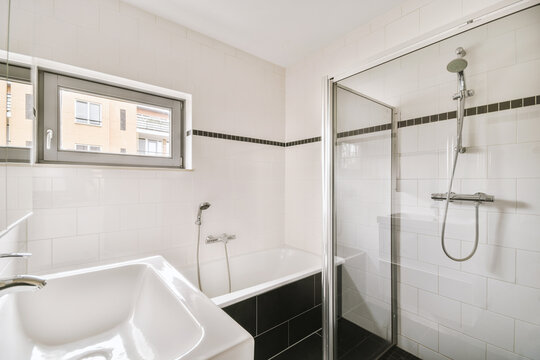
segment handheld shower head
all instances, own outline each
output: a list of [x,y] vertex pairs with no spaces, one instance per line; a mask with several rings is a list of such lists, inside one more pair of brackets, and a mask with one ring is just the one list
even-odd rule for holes
[[463,48],[460,47],[456,49],[456,53],[458,57],[448,63],[447,67],[447,71],[453,73],[457,73],[458,79],[459,91],[465,91],[466,89],[464,70],[468,67],[468,63],[463,57],[466,53]]
[[461,58],[456,58],[448,63],[447,68],[448,71],[452,73],[456,73],[463,72],[468,65],[467,61],[465,59]]
[[196,225],[200,225],[202,224],[201,221],[202,211],[207,210],[211,205],[211,204],[207,202],[204,202],[200,204],[198,209],[197,218],[195,223]]

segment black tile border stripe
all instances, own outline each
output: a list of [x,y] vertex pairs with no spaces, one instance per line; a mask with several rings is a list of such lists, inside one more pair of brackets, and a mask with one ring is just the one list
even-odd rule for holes
[[193,135],[200,136],[223,139],[228,140],[245,142],[276,146],[281,147],[287,147],[299,145],[321,141],[321,136],[288,142],[283,142],[261,139],[234,135],[193,129],[186,132],[187,136]]
[[[508,100],[496,103],[482,105],[465,109],[465,116],[469,116],[495,112],[535,105],[540,105],[540,95],[523,98],[520,98],[512,100]],[[424,119],[430,118],[430,122],[442,121],[456,118],[457,114],[455,110],[450,112],[427,116],[420,118],[422,119],[421,123],[424,124]],[[398,122],[398,128],[406,127],[416,125],[419,118],[411,119],[402,120]]]
[[[338,139],[341,138],[360,135],[388,130],[391,130],[392,123],[388,123],[386,124],[373,126],[364,128],[347,131],[338,133],[337,136]],[[416,119],[414,120],[418,120],[420,119]]]
[[[186,131],[186,136],[200,136],[252,143],[282,147],[289,147],[321,141],[321,136],[287,142],[283,142],[254,138],[194,129]],[[508,100],[496,103],[482,105],[465,109],[465,116],[470,116],[536,105],[540,105],[540,95],[525,97],[512,100]],[[458,116],[456,111],[443,112],[445,113],[436,114],[410,119],[402,120],[397,123],[398,128],[413,126],[454,119]],[[389,123],[387,124],[379,125],[337,133],[337,138],[341,138],[353,136],[388,130],[393,126]]]

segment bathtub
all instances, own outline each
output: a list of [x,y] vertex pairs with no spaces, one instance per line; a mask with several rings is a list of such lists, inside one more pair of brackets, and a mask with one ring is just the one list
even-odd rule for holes
[[[233,257],[230,258],[231,283],[232,292],[228,293],[227,273],[225,259],[201,264],[201,278],[202,290],[217,305],[223,308],[241,301],[277,288],[317,273],[321,272],[321,257],[304,251],[288,248],[277,248]],[[194,266],[178,268],[193,284],[197,285],[196,270]],[[341,264],[345,261],[341,258],[336,258],[336,263]]]
[[[231,257],[230,262],[232,292],[228,293],[228,281],[225,259],[201,264],[201,276],[202,290],[210,299],[255,338],[255,358],[268,359],[299,341],[320,331],[322,324],[321,267],[321,257],[304,251],[288,248],[277,248],[249,254]],[[192,267],[179,269],[193,284],[197,285],[196,268]],[[336,257],[337,266],[343,264],[345,259]],[[275,341],[274,338],[287,339],[287,341]],[[341,286],[338,281],[338,299]],[[263,344],[272,344],[271,349]],[[338,266],[338,273],[342,269]]]

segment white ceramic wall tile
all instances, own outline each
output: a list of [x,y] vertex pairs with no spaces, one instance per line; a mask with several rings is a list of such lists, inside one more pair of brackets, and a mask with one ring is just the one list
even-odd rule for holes
[[518,109],[517,114],[517,142],[519,143],[535,141],[537,142],[540,141],[540,122],[538,121],[540,118],[540,107],[536,106],[532,106]]
[[540,288],[540,253],[520,250],[517,250],[516,267],[516,283],[522,285],[530,286]]
[[484,360],[486,356],[486,344],[483,342],[446,327],[439,325],[439,352],[444,355],[452,359]]
[[479,308],[463,304],[461,313],[462,329],[464,333],[473,337],[498,346],[511,351],[514,349],[514,319],[507,317]]
[[69,265],[90,263],[99,260],[99,236],[94,234],[95,235],[88,235],[73,237],[60,237],[52,240],[52,252],[53,266],[57,267]]
[[492,213],[494,214],[488,214],[488,243],[502,246],[535,251],[540,251],[540,243],[538,240],[538,234],[540,231],[540,217],[535,215],[503,214]]
[[434,350],[438,350],[438,332],[437,323],[427,320],[426,319],[408,312],[402,311],[400,312],[401,326],[401,334],[411,339],[416,342]]
[[451,358],[449,358],[441,354],[423,346],[419,345],[419,355],[420,359],[427,360],[447,360]]
[[[463,146],[468,147],[476,147],[488,145],[511,144],[516,142],[516,130],[517,126],[515,109],[491,114],[485,114],[467,117],[464,123],[463,130]],[[479,105],[485,105],[484,101]]]
[[[424,262],[456,269],[460,269],[458,264],[447,257],[442,250],[441,241],[440,237],[423,235],[419,235],[418,240],[418,259]],[[447,251],[455,256],[460,256],[461,242],[455,239],[446,238],[445,243]]]
[[[517,182],[517,212],[531,214],[540,215],[540,178],[536,178],[534,179],[518,179]],[[540,164],[534,163],[533,167],[540,167]],[[539,146],[540,146],[540,143],[535,143]],[[540,158],[537,160],[540,161]]]
[[402,309],[412,313],[418,313],[418,288],[401,283],[399,285],[399,307]]
[[50,238],[63,237],[75,235],[76,231],[76,211],[74,208],[56,209],[48,208],[50,209],[38,209],[34,210],[33,215],[28,222],[28,234],[29,240],[33,240]]
[[487,306],[488,310],[504,315],[525,321],[532,322],[536,324],[540,324],[540,308],[539,304],[540,294],[540,289],[533,288],[509,283],[496,280],[488,279],[488,301]]
[[406,259],[402,259],[400,263],[400,282],[422,289],[433,292],[437,292],[438,283],[437,266],[417,261]]
[[439,160],[437,154],[425,153],[411,153],[409,154],[402,154],[399,158],[399,175],[401,179],[429,179],[438,177],[438,168]]
[[537,359],[540,354],[540,343],[538,340],[540,337],[540,326],[516,320],[515,340],[516,338],[515,351],[517,353],[526,356],[531,359]]
[[487,354],[486,360],[528,360],[524,357],[516,354],[510,351],[508,351],[492,345],[491,344],[487,344],[487,351],[486,356]]
[[397,346],[411,354],[418,356],[418,344],[412,340],[400,335],[398,335],[398,342]]
[[469,274],[454,270],[441,267],[439,269],[439,294],[465,303],[470,304],[484,308],[486,307],[487,281],[485,277]]
[[[479,244],[476,252],[470,260],[462,263],[462,270],[467,272],[511,282],[515,282],[515,276],[516,260],[515,249],[508,248],[497,246]],[[462,252],[461,256],[465,256],[471,252],[472,248],[472,243],[468,243],[462,242]]]
[[28,252],[33,255],[28,259],[28,272],[32,273],[36,273],[42,271],[48,270],[52,265],[52,243],[50,239],[43,240],[29,241],[27,246]]
[[414,11],[389,24],[385,28],[385,44],[386,48],[390,48],[411,39],[416,36],[420,34],[419,23],[419,11]]
[[460,316],[461,312],[461,306],[460,302],[432,293],[423,290],[419,290],[418,299],[418,314],[428,319],[436,322],[440,324],[444,324],[453,328],[459,328],[461,324],[461,320]]
[[538,142],[528,142],[519,144],[491,146],[488,149],[488,174],[489,178],[533,177],[540,177],[540,154],[535,150],[540,146]]

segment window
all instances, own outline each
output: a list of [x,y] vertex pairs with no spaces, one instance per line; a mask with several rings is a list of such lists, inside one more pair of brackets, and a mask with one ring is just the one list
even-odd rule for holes
[[78,144],[77,145],[76,143],[75,148],[77,151],[86,151],[97,152],[101,152],[101,146],[97,145]]
[[156,156],[161,156],[164,154],[168,154],[169,150],[168,141],[164,141],[160,139],[152,139],[138,138],[138,153],[143,155]]
[[126,131],[126,111],[125,109],[121,109],[120,112],[120,130],[125,131]]
[[[39,135],[38,158],[40,162],[59,162],[116,165],[170,167],[182,168],[182,133],[183,101],[114,86],[41,71],[39,77],[40,102],[42,106],[39,110]],[[47,142],[47,132],[52,140]]]
[[30,69],[14,65],[9,65],[9,82],[7,79],[8,71],[5,63],[0,62],[0,151],[3,152],[5,147],[9,147],[9,151],[3,155],[8,157],[10,162],[29,162],[31,157],[30,147],[32,147],[33,131],[33,121],[25,120],[29,118],[33,120],[33,88],[30,81],[31,75]]
[[75,122],[81,124],[100,126],[102,125],[101,116],[101,104],[84,101],[80,100],[75,100]]

